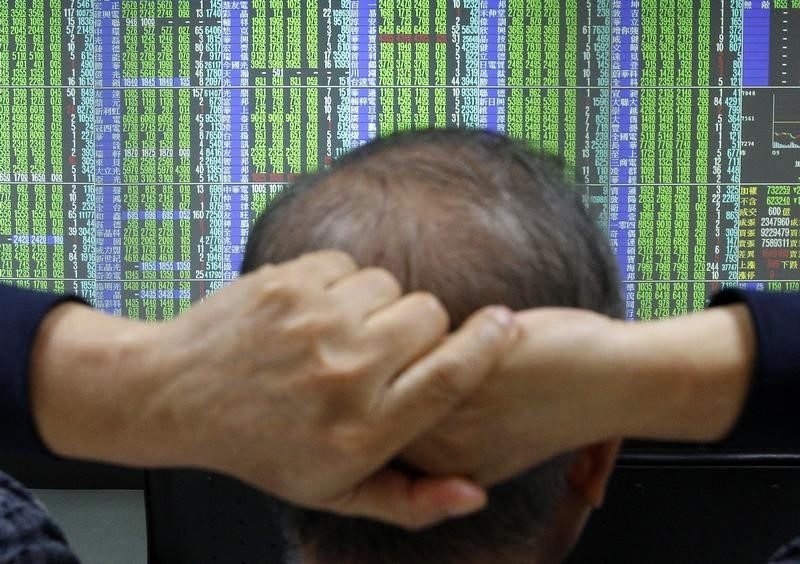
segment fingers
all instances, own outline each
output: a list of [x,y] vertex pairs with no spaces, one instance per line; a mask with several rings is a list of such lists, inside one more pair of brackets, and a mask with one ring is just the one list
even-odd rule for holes
[[[482,310],[470,317],[461,329],[448,338],[441,346],[412,366],[395,379],[385,396],[383,406],[383,414],[389,422],[396,421],[395,430],[389,440],[396,441],[393,446],[400,449],[420,433],[431,427],[476,389],[495,365],[500,357],[514,341],[517,331],[512,312],[505,307],[493,306]],[[413,419],[407,416],[413,412]]]
[[412,529],[417,529],[429,526],[446,519],[470,514],[484,507],[487,500],[486,492],[479,486],[468,480],[456,477],[412,477],[396,469],[387,468],[370,477],[342,496],[329,504],[324,508],[340,513],[367,517]]
[[407,295],[393,304],[377,311],[367,318],[365,327],[372,340],[371,345],[375,351],[391,351],[391,355],[383,355],[380,368],[383,378],[390,379],[411,363],[435,347],[444,335],[449,325],[449,318],[442,304],[430,293],[416,292]]
[[328,291],[335,303],[346,305],[350,313],[360,320],[377,310],[397,300],[403,294],[399,283],[388,270],[377,268],[366,268],[362,270],[338,280],[329,287]]
[[[332,250],[326,250],[306,254],[271,268],[277,268],[281,274],[304,284],[311,283],[325,287],[329,286],[344,277],[358,271],[358,266],[350,255],[340,251]],[[275,276],[274,270],[269,276]]]

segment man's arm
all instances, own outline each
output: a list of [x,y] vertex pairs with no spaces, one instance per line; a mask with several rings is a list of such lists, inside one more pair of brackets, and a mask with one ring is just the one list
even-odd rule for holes
[[0,448],[6,450],[43,453],[46,449],[40,439],[33,423],[30,411],[28,380],[30,353],[39,326],[51,310],[63,302],[78,299],[73,297],[47,294],[18,288],[0,283],[0,359]]
[[755,338],[753,325],[746,306],[738,303],[683,317],[644,323],[627,323],[578,309],[546,308],[516,314],[524,335],[492,376],[457,412],[446,419],[434,432],[405,452],[407,461],[434,472],[458,472],[475,477],[482,484],[496,483],[560,452],[615,437],[704,441],[720,439],[731,430],[745,402],[754,360]]
[[449,412],[475,388],[507,347],[513,327],[513,315],[503,308],[488,309],[476,315],[463,329],[440,344],[447,327],[447,315],[434,297],[419,293],[401,297],[398,284],[387,272],[376,269],[358,270],[347,254],[325,251],[250,273],[171,322],[151,324],[111,317],[73,303],[56,307],[40,325],[31,357],[31,402],[35,424],[46,446],[56,454],[140,466],[194,466],[225,472],[298,504],[369,516],[409,526],[418,526],[480,507],[486,501],[482,489],[462,478],[413,478],[384,466],[398,451]]
[[619,355],[627,363],[622,366],[619,391],[623,409],[613,409],[619,419],[613,432],[619,436],[657,440],[711,441],[722,439],[734,426],[745,402],[753,372],[756,344],[754,328],[746,306],[737,304],[708,310],[691,315],[644,323],[627,323],[622,326],[622,345],[628,350]]

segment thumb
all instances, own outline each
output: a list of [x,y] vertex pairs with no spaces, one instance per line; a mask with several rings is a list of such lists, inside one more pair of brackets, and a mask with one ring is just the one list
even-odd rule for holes
[[456,407],[482,383],[503,354],[514,341],[519,332],[515,324],[513,313],[505,307],[493,306],[481,310],[469,318],[460,330],[450,335],[444,343],[400,374],[389,386],[382,405],[382,417],[393,432],[387,440],[392,442],[386,449],[396,452],[433,426]]
[[429,476],[413,477],[398,469],[385,468],[354,487],[353,489],[324,504],[323,508],[337,513],[362,516],[411,529],[417,529],[429,526],[446,519],[467,515],[484,507],[487,501],[486,492],[478,485],[466,479],[457,477],[433,477]]

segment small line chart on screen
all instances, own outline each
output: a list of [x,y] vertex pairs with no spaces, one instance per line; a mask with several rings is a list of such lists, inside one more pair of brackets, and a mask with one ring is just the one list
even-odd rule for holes
[[800,91],[789,93],[773,93],[772,145],[772,149],[800,149]]
[[796,32],[800,23],[800,3],[794,1],[791,9],[787,9],[786,1],[779,1],[774,4],[783,4],[782,9],[775,9],[772,15],[771,22],[774,43],[771,48],[773,73],[773,84],[781,86],[789,86],[800,85],[800,60],[798,48],[800,44],[797,40]]

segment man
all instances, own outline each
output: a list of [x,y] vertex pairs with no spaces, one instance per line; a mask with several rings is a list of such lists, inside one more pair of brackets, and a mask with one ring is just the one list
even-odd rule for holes
[[[225,472],[294,502],[416,526],[474,510],[486,502],[483,490],[461,477],[414,478],[384,467],[387,460],[449,411],[487,374],[492,361],[505,351],[512,326],[510,313],[495,308],[436,349],[446,330],[446,312],[430,295],[401,296],[389,273],[361,272],[345,253],[329,251],[311,254],[280,265],[266,266],[237,281],[174,320],[154,325],[105,315],[75,301],[0,284],[0,449],[82,458],[144,467],[195,466]],[[397,427],[409,405],[420,406],[424,415],[416,427]],[[359,401],[376,393],[386,399],[379,407]],[[372,293],[372,309],[365,312],[362,297],[365,288]],[[454,391],[450,399],[441,393],[444,386]],[[0,486],[0,505],[7,497]],[[7,540],[0,531],[0,545]]]
[[45,563],[50,564],[78,564],[78,559],[71,551],[61,530],[48,513],[44,505],[20,484],[7,475],[0,473],[0,546],[0,562],[19,564]]
[[[321,248],[336,248],[349,253],[361,266],[377,266],[391,271],[406,291],[427,290],[440,297],[455,328],[485,304],[501,303],[517,311],[544,305],[588,308],[618,318],[623,311],[616,267],[604,238],[584,214],[556,161],[536,154],[502,136],[482,131],[433,130],[398,134],[363,146],[332,165],[331,169],[303,178],[262,215],[250,235],[242,270],[249,271],[266,262],[280,262]],[[563,455],[492,488],[488,506],[483,512],[416,533],[376,522],[302,510],[289,511],[287,534],[295,543],[295,557],[306,564],[504,563],[561,561],[576,540],[591,508],[600,504],[619,444],[610,440]],[[448,466],[446,460],[437,461],[436,444],[424,443],[407,451],[399,464],[417,465],[427,470]],[[469,468],[477,477],[489,476],[493,460],[485,460],[486,470]],[[476,392],[476,396],[492,395],[491,381]],[[416,415],[411,409],[406,416],[412,422]],[[495,378],[503,378],[501,362]],[[504,362],[513,362],[513,349]],[[492,430],[492,420],[481,422]],[[502,428],[491,432],[502,437]]]

